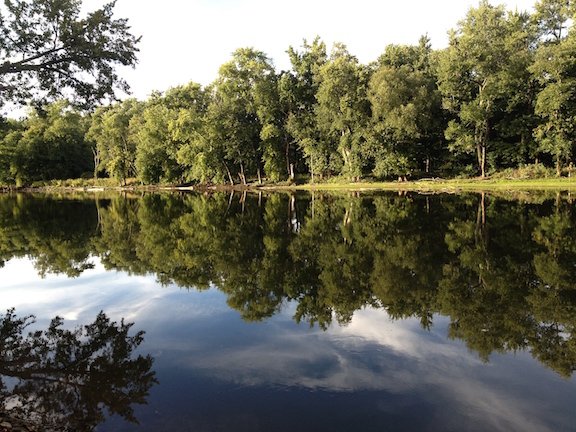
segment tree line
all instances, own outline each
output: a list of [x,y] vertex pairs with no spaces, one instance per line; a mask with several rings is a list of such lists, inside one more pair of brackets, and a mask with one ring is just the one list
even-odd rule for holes
[[320,37],[287,50],[292,68],[278,73],[265,53],[253,48],[238,48],[227,63],[223,64],[215,81],[204,87],[194,82],[153,94],[145,101],[129,99],[87,111],[77,111],[69,102],[61,101],[33,109],[28,117],[18,121],[5,118],[0,126],[0,183],[23,185],[37,181],[78,177],[113,177],[123,184],[134,177],[143,183],[246,183],[250,181],[292,181],[299,173],[314,181],[339,176],[354,180],[369,178],[401,179],[437,176],[487,176],[496,171],[529,166],[542,173],[549,169],[559,176],[572,170],[576,132],[576,33],[571,29],[576,6],[567,0],[539,0],[531,13],[507,10],[483,0],[449,33],[449,46],[435,51],[426,35],[415,45],[388,45],[377,61],[364,65],[339,42],[329,51]]
[[572,234],[576,225],[576,212],[571,197],[543,197],[531,202],[506,200],[487,195],[442,195],[434,196],[386,194],[367,197],[347,196],[221,193],[210,195],[148,194],[139,199],[118,195],[96,199],[38,197],[30,195],[5,195],[0,198],[0,263],[16,257],[31,256],[39,274],[64,273],[74,278],[92,267],[96,257],[105,268],[141,275],[155,275],[161,284],[172,284],[189,289],[219,288],[226,296],[228,304],[248,320],[264,320],[292,303],[295,321],[326,328],[334,321],[348,324],[356,311],[368,306],[385,309],[393,319],[418,318],[425,329],[431,327],[438,313],[450,318],[449,337],[460,339],[487,361],[491,353],[524,350],[558,372],[569,377],[576,369],[576,268],[576,243]]

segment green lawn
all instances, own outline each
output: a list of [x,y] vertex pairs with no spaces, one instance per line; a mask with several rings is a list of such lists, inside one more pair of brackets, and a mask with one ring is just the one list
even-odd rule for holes
[[400,182],[396,181],[384,182],[350,182],[338,181],[312,184],[308,183],[297,185],[267,185],[263,188],[270,189],[313,190],[350,190],[354,191],[367,190],[403,190],[426,191],[456,191],[463,190],[470,191],[511,190],[515,191],[528,190],[576,190],[576,178],[545,178],[541,179],[476,179],[424,180]]
[[[390,181],[386,182],[370,181],[350,182],[340,179],[334,179],[320,183],[305,182],[297,184],[278,183],[280,184],[267,183],[260,185],[254,181],[247,186],[249,189],[272,190],[362,191],[369,190],[418,191],[445,192],[470,191],[526,191],[549,190],[562,190],[567,191],[576,190],[576,178],[561,178],[521,179],[441,179],[409,181]],[[72,179],[72,180],[41,182],[35,183],[31,189],[57,190],[66,189],[88,189],[92,188],[115,189],[120,189],[118,182],[112,179]],[[168,185],[156,186],[152,185],[146,186],[140,185],[134,178],[128,184],[128,189],[173,189]],[[230,189],[229,185],[225,184],[211,187],[219,190]],[[194,186],[189,189],[206,189],[208,186]],[[242,185],[235,185],[235,189],[243,189]]]

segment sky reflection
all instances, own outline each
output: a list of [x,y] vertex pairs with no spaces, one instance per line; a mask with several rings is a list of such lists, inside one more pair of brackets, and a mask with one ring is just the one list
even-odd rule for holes
[[261,323],[245,323],[237,312],[227,307],[225,295],[215,289],[201,292],[157,284],[153,276],[131,276],[122,272],[106,272],[96,258],[94,268],[73,279],[52,275],[40,280],[30,261],[16,258],[0,270],[2,309],[15,307],[18,314],[36,314],[39,325],[60,314],[70,327],[90,322],[101,309],[114,320],[124,318],[147,332],[141,349],[153,355],[160,385],[153,388],[147,406],[135,408],[142,425],[137,427],[113,418],[98,430],[177,430],[184,423],[192,430],[214,430],[235,424],[234,430],[265,430],[271,426],[281,431],[295,426],[303,430],[344,430],[351,425],[363,424],[368,431],[385,420],[395,430],[484,430],[553,431],[570,430],[575,420],[571,404],[576,396],[575,379],[564,379],[542,367],[526,353],[492,355],[489,363],[484,363],[460,342],[446,339],[448,319],[436,316],[431,331],[422,329],[416,319],[392,321],[383,310],[367,308],[356,312],[348,326],[333,325],[326,331],[293,322],[294,304],[287,303],[278,315]]

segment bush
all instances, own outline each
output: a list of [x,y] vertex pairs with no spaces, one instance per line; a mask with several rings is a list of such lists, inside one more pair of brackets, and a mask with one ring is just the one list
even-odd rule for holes
[[517,168],[509,168],[494,174],[490,177],[497,179],[537,179],[555,177],[555,170],[547,167],[540,163],[531,164],[523,165]]

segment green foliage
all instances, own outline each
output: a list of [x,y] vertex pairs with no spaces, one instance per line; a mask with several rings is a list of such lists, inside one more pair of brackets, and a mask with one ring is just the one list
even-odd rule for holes
[[224,163],[230,182],[233,183],[232,175],[236,173],[242,183],[246,184],[248,175],[261,174],[262,162],[268,176],[277,180],[280,176],[278,169],[281,165],[279,158],[281,154],[278,133],[274,130],[277,126],[277,105],[278,101],[276,75],[270,61],[264,53],[250,48],[234,51],[232,60],[222,66],[217,80],[214,86],[214,94],[208,109],[206,126],[208,141],[222,156],[219,163]]
[[[377,61],[364,66],[340,43],[335,43],[328,57],[325,43],[318,37],[298,48],[288,47],[291,69],[277,73],[267,54],[253,48],[239,48],[223,66],[216,80],[206,88],[192,82],[161,93],[155,92],[147,101],[128,100],[99,107],[89,116],[78,112],[79,129],[89,127],[83,140],[92,154],[91,164],[75,150],[63,153],[61,148],[71,148],[70,140],[57,138],[73,132],[71,126],[43,137],[36,119],[57,108],[45,106],[18,123],[2,120],[0,127],[0,183],[21,185],[69,176],[113,177],[123,185],[132,177],[144,184],[218,183],[291,182],[307,173],[312,183],[336,177],[357,181],[367,177],[397,178],[489,176],[505,170],[507,175],[527,165],[555,166],[557,176],[573,170],[576,135],[576,38],[573,28],[574,2],[563,0],[540,0],[532,14],[512,12],[483,0],[451,31],[448,49],[433,51],[428,37],[423,36],[417,45],[388,45]],[[75,103],[85,101],[87,106],[109,94],[118,81],[111,66],[134,62],[137,40],[127,32],[127,21],[112,19],[112,4],[80,20],[78,0],[57,3],[10,0],[0,37],[10,41],[0,54],[18,55],[14,37],[20,35],[30,54],[20,61],[8,59],[0,69],[0,86],[6,99],[31,98],[33,87],[39,88],[38,101],[54,99],[60,91],[76,93]],[[53,49],[47,48],[45,38],[36,37],[41,28],[48,36],[60,30]],[[90,34],[100,30],[102,37],[90,43],[78,34],[80,27]],[[44,17],[27,32],[22,27],[30,17]],[[73,121],[68,109],[61,109],[59,122]],[[92,84],[81,81],[92,71],[97,78]],[[83,63],[73,56],[91,55]],[[24,81],[17,90],[11,79]],[[53,10],[69,11],[69,19]]]
[[[450,33],[450,47],[441,54],[439,65],[439,88],[442,93],[444,107],[455,116],[446,132],[446,137],[451,143],[451,151],[475,154],[480,175],[485,178],[487,171],[487,164],[498,143],[508,138],[507,128],[500,125],[506,119],[505,114],[510,113],[516,119],[523,110],[531,109],[530,100],[526,101],[517,95],[529,88],[530,78],[527,70],[531,60],[530,49],[533,38],[528,30],[529,21],[528,16],[515,13],[507,13],[502,6],[498,7],[491,6],[487,1],[482,1],[477,8],[470,9],[465,19],[459,23],[458,29]],[[506,145],[515,145],[513,141]],[[523,134],[521,129],[516,134]],[[497,133],[502,130],[500,137]]]
[[368,71],[360,65],[355,57],[349,54],[345,46],[337,43],[333,49],[330,58],[321,68],[319,72],[320,80],[317,96],[318,105],[315,110],[318,128],[326,140],[326,150],[330,153],[323,158],[328,161],[332,158],[339,158],[341,162],[333,168],[328,162],[323,171],[333,170],[340,174],[352,178],[359,178],[362,174],[363,162],[366,147],[365,130],[370,114],[370,107],[366,96],[368,76]]
[[164,103],[168,102],[173,117],[167,126],[172,142],[176,144],[176,160],[183,170],[184,179],[190,181],[208,182],[213,180],[221,182],[219,154],[210,145],[206,137],[206,113],[210,98],[209,90],[202,89],[200,85],[195,83],[190,84],[172,89],[165,95]]
[[16,149],[22,133],[26,126],[21,121],[9,120],[0,118],[0,184],[9,185],[14,185],[16,181],[14,169],[14,165]]
[[546,178],[553,177],[552,169],[545,167],[542,163],[533,164],[521,165],[517,168],[514,169],[510,168],[503,170],[492,176],[492,177],[496,179],[500,178],[505,179],[542,179]]
[[92,117],[92,123],[87,133],[86,138],[95,144],[94,151],[99,167],[103,167],[112,176],[119,180],[122,184],[126,184],[127,178],[136,176],[135,160],[137,143],[136,138],[136,126],[132,119],[143,111],[144,104],[134,99],[128,99],[123,102],[114,106],[98,108]]
[[317,103],[316,97],[321,80],[320,71],[327,61],[326,45],[317,36],[311,44],[304,39],[301,52],[291,47],[287,50],[293,70],[281,75],[279,82],[279,95],[281,103],[285,108],[286,113],[285,128],[303,157],[310,173],[313,178],[315,173],[322,175],[326,162],[325,140],[317,125],[315,114]]
[[92,159],[90,150],[85,140],[87,125],[86,119],[79,113],[70,108],[67,102],[61,101],[50,105],[44,110],[33,110],[23,124],[24,130],[16,129],[6,135],[2,141],[4,159],[3,168],[5,181],[12,181],[17,185],[25,185],[37,180],[62,179],[80,177],[83,173],[92,170]]
[[7,102],[26,103],[30,101],[43,102],[54,100],[70,93],[75,95],[77,103],[85,107],[90,107],[107,97],[113,98],[115,87],[127,91],[129,85],[114,72],[115,65],[135,66],[139,39],[131,34],[127,19],[113,19],[114,0],[81,18],[80,14],[82,5],[81,0],[5,0],[1,15],[0,26],[0,105]]
[[555,159],[557,176],[561,174],[562,166],[572,160],[576,135],[576,90],[576,37],[572,28],[566,37],[563,30],[572,16],[574,5],[568,2],[545,0],[537,4],[537,11],[535,18],[542,34],[535,60],[531,67],[531,71],[541,85],[541,90],[537,96],[535,107],[535,113],[539,115],[543,121],[535,130],[534,135],[539,144],[539,149],[544,153],[551,155]]
[[445,126],[441,106],[441,100],[431,62],[431,48],[428,38],[422,37],[418,46],[401,46],[389,45],[379,60],[378,65],[370,80],[369,87],[369,97],[372,113],[371,136],[370,140],[372,157],[374,162],[373,174],[379,177],[402,176],[419,171],[430,172],[430,165],[439,160],[442,142],[442,132]]

